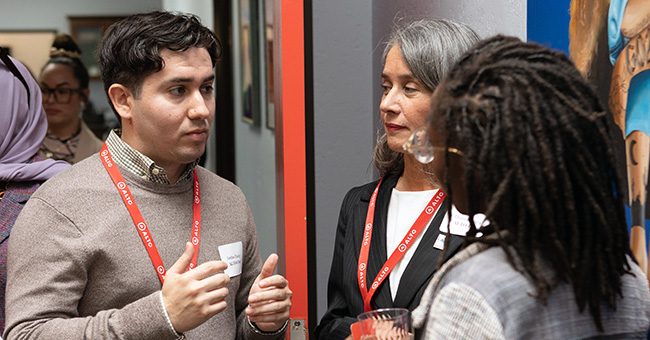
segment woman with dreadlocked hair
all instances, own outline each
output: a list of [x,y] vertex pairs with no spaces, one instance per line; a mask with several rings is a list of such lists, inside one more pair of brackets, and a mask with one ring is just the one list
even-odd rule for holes
[[436,90],[429,132],[431,144],[446,151],[443,163],[447,173],[445,180],[453,204],[462,212],[472,216],[480,212],[486,215],[489,225],[477,226],[472,220],[465,247],[440,268],[431,281],[412,317],[421,337],[429,339],[570,339],[599,337],[644,338],[650,326],[650,294],[645,276],[629,255],[629,245],[624,213],[620,174],[617,170],[612,140],[620,136],[594,92],[565,55],[535,44],[525,43],[516,38],[498,36],[480,43],[463,57]]

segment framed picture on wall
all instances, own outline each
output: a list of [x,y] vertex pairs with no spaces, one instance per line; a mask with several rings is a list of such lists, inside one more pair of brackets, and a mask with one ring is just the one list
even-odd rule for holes
[[241,84],[242,116],[243,121],[254,126],[260,126],[260,75],[259,50],[259,36],[258,1],[254,0],[239,0],[239,32],[241,55]]
[[68,18],[70,26],[70,33],[82,52],[81,59],[88,70],[91,79],[99,79],[100,75],[100,71],[98,63],[97,52],[97,48],[105,30],[113,23],[123,18],[119,16],[99,17],[82,17],[70,16]]
[[265,74],[266,80],[265,84],[266,104],[266,127],[272,130],[275,129],[275,116],[274,93],[274,61],[273,56],[274,24],[274,0],[263,0],[263,12],[264,23],[262,31],[264,46],[264,54]]

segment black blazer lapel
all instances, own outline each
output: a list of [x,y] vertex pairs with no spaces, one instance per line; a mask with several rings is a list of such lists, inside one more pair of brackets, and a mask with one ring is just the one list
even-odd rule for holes
[[[392,194],[392,190],[395,186],[399,177],[397,176],[387,176],[384,180],[380,188],[378,195],[375,212],[375,218],[371,243],[369,254],[368,275],[369,286],[370,286],[382,268],[387,259],[386,246],[386,225],[388,208]],[[386,276],[374,296],[371,302],[371,306],[378,308],[385,308],[392,307],[393,304],[388,277]]]
[[[359,203],[353,213],[353,222],[355,227],[354,240],[355,249],[353,254],[355,258],[354,275],[355,281],[356,283],[358,272],[357,273],[358,267],[357,266],[359,259],[365,226],[365,223],[370,200],[377,183],[377,181],[367,186],[367,190],[359,194]],[[370,249],[369,252],[368,265],[366,281],[366,286],[369,287],[372,283],[378,270],[376,268],[382,264],[377,265],[377,256],[382,256],[375,254],[377,250],[375,244],[381,229],[377,223],[377,210],[379,210],[380,195],[378,195],[377,202],[377,206],[375,210],[375,218],[374,222]],[[358,284],[356,284],[354,289],[359,290]],[[362,311],[364,306],[359,306]],[[382,182],[382,187],[385,185]]]
[[[400,283],[394,302],[395,307],[412,309],[418,305],[422,294],[428,282],[436,270],[439,258],[442,254],[442,250],[434,248],[434,244],[440,233],[440,226],[449,206],[449,202],[447,198],[429,226],[401,278]],[[449,246],[445,253],[445,261],[455,253],[463,242],[464,238],[452,234]]]
[[[355,269],[354,275],[355,281],[356,283],[358,279],[357,267],[359,259],[364,230],[366,216],[370,198],[373,190],[374,190],[374,186],[368,191],[360,194],[359,201],[360,201],[353,212],[354,234],[354,254],[346,254],[349,255],[354,255]],[[373,230],[372,236],[375,237],[375,230]],[[371,279],[367,279],[368,280],[371,284]],[[358,290],[358,282],[356,285]],[[371,255],[369,252],[369,258]],[[365,284],[369,285],[368,282]]]

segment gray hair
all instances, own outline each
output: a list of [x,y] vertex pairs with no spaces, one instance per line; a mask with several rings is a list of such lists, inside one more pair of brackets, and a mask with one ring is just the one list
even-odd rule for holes
[[[445,19],[437,19],[435,20],[419,20],[403,25],[396,26],[387,41],[383,54],[383,60],[385,64],[386,56],[393,47],[398,46],[406,63],[414,77],[424,85],[428,90],[433,91],[452,67],[466,51],[479,41],[479,37],[471,28],[466,25]],[[382,127],[378,133],[378,137],[373,156],[373,163],[382,176],[389,174],[400,174],[403,170],[403,154],[393,151],[388,147],[386,134]]]

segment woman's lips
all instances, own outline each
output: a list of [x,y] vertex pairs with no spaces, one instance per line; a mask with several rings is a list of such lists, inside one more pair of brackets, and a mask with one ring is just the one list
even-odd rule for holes
[[47,115],[57,115],[61,113],[61,110],[57,109],[49,108],[45,108],[45,111]]
[[406,129],[406,127],[400,125],[388,123],[384,125],[387,132],[391,132],[392,133],[400,131],[404,129]]

